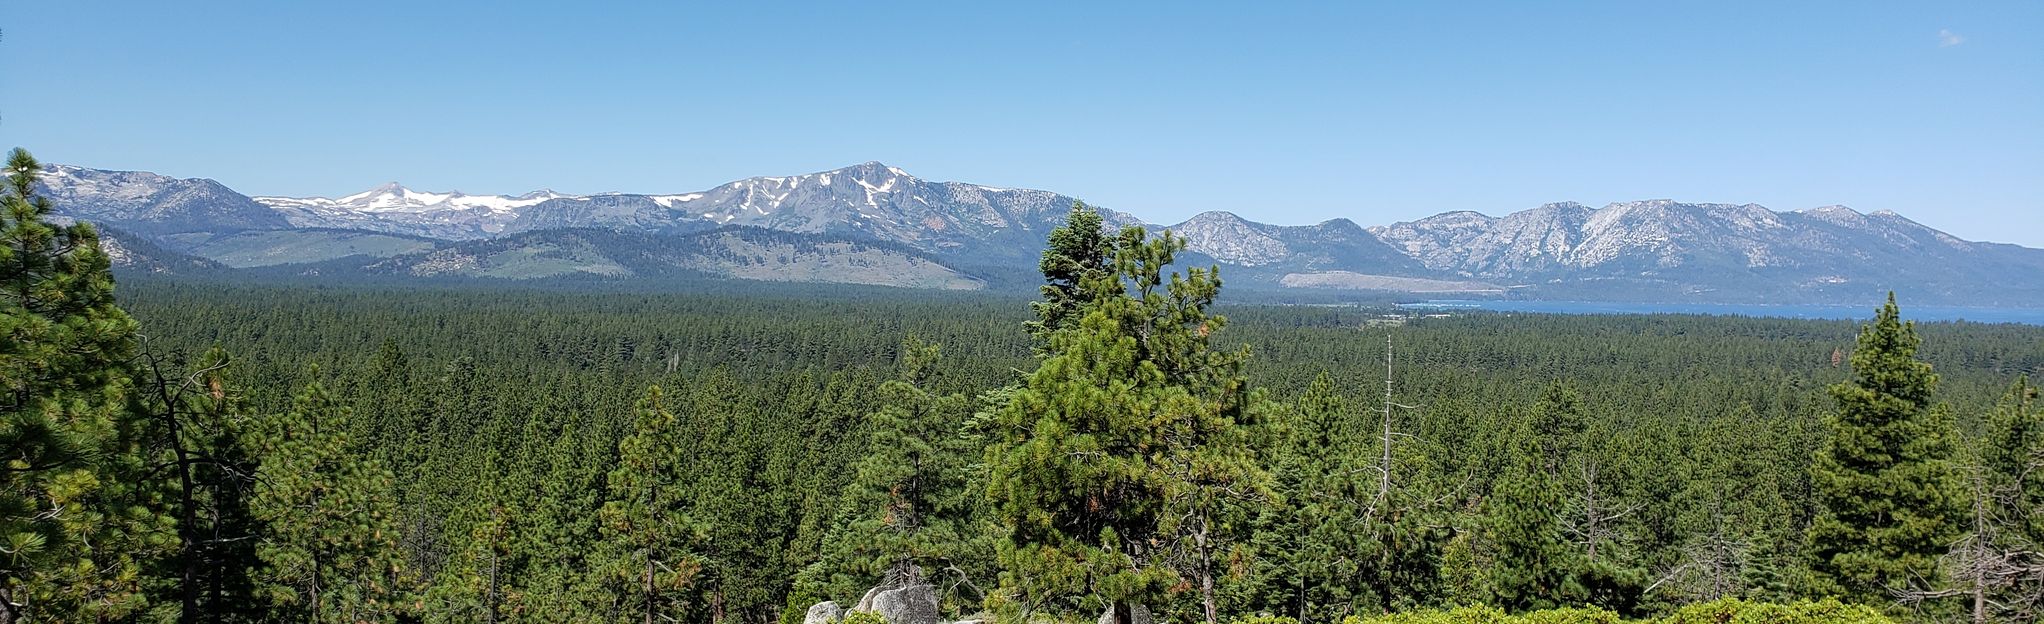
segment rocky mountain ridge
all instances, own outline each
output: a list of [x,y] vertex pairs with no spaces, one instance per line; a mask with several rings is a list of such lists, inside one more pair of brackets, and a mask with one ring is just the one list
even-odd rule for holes
[[[1111,225],[1169,229],[1187,239],[1191,260],[1224,265],[1233,285],[1273,289],[1384,289],[1435,293],[1445,285],[1468,284],[1471,292],[1537,297],[1692,298],[1820,300],[1897,287],[1951,299],[1988,297],[2005,303],[2044,295],[2044,250],[1964,241],[1889,212],[1865,214],[1838,205],[1782,213],[1754,204],[1687,203],[1664,199],[1613,203],[1597,209],[1566,201],[1494,217],[1466,210],[1366,229],[1344,218],[1298,227],[1259,223],[1230,212],[1211,211],[1170,226],[1145,223],[1129,214],[1103,209]],[[63,214],[114,226],[172,251],[203,257],[216,252],[230,264],[320,262],[359,252],[369,259],[499,239],[542,240],[522,235],[595,228],[634,235],[684,236],[738,225],[844,242],[897,245],[960,274],[1030,270],[1049,230],[1060,222],[1076,198],[1054,192],[924,180],[877,161],[823,172],[748,178],[689,193],[569,195],[542,190],[515,196],[416,191],[394,183],[339,198],[246,197],[214,181],[50,165],[41,184]],[[833,281],[832,271],[860,272],[845,266],[767,263],[804,269],[807,280]],[[774,279],[756,270],[712,272],[751,279]],[[347,244],[306,240],[343,236]]]
[[[842,233],[907,244],[932,252],[961,249],[976,242],[1011,238],[1052,228],[1076,199],[1045,191],[995,187],[954,182],[928,182],[876,161],[834,170],[801,175],[746,178],[696,192],[668,194],[606,193],[580,196],[538,191],[517,196],[483,196],[415,191],[393,183],[341,198],[252,198],[279,211],[296,227],[348,228],[459,240],[477,239],[538,230],[580,227],[607,227],[635,231],[681,233],[734,224],[805,233]],[[1138,224],[1133,218],[1115,213],[1111,220],[1118,224]]]

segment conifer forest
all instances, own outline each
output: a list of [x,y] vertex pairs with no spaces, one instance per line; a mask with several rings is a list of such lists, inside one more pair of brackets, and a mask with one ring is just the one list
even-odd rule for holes
[[1220,271],[1182,262],[1179,236],[1111,226],[1082,204],[1047,238],[1036,296],[734,283],[664,292],[535,286],[234,283],[113,272],[93,224],[51,219],[34,158],[17,149],[9,158],[0,233],[0,622],[682,622],[692,624],[1162,623],[1233,624],[2036,622],[2044,611],[2044,335],[2044,326],[1911,321],[1908,291],[1854,322],[1682,315],[1415,314],[1357,305],[1260,305],[1227,299]]

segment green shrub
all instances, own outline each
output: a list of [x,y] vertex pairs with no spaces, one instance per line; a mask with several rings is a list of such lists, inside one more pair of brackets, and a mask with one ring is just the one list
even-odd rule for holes
[[1514,619],[1515,624],[1621,624],[1621,619],[1616,612],[1592,608],[1564,608],[1558,609],[1538,611],[1525,614]]
[[1509,624],[1516,621],[1498,608],[1487,606],[1468,606],[1446,611],[1414,611],[1367,617],[1350,616],[1344,620],[1343,624]]
[[[1731,599],[1690,605],[1665,618],[1641,621],[1624,621],[1614,612],[1592,608],[1568,608],[1509,615],[1494,607],[1484,606],[1462,607],[1445,611],[1418,611],[1366,617],[1352,616],[1345,619],[1343,624],[1626,624],[1630,622],[1637,624],[1895,624],[1892,620],[1870,607],[1845,605],[1834,600],[1788,604],[1754,603]],[[1268,619],[1242,620],[1239,624],[1280,624]]]
[[1713,602],[1696,604],[1684,607],[1671,616],[1662,620],[1659,624],[1894,624],[1890,618],[1869,607],[1843,604],[1831,598],[1820,602],[1801,602],[1789,604],[1753,603],[1732,599],[1726,599]]
[[1295,618],[1283,616],[1264,614],[1236,618],[1232,624],[1299,624]]
[[870,611],[857,611],[846,614],[840,624],[888,624],[885,620],[878,612]]

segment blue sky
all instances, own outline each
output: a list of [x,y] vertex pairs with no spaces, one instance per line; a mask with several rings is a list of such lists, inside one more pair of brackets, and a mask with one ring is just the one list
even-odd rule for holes
[[929,179],[1058,190],[1163,223],[1219,208],[1271,223],[1308,223],[1341,216],[1371,225],[1463,208],[1497,215],[1551,201],[1605,202],[1653,198],[1763,204],[1782,211],[1831,204],[1898,212],[1964,237],[2044,246],[2044,2],[1802,2],[1268,3],[759,3],[359,2],[26,2],[0,14],[0,145],[25,145],[47,161],[214,178],[248,194],[341,195],[394,179],[418,189],[510,194],[547,186],[563,192],[682,192],[748,176],[804,173],[876,159]]

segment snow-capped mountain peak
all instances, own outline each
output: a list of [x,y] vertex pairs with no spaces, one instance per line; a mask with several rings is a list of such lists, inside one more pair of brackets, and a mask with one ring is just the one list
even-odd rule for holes
[[364,191],[336,198],[312,197],[253,197],[254,201],[273,208],[298,227],[356,228],[446,236],[470,232],[485,236],[498,234],[519,217],[519,210],[553,200],[581,198],[548,190],[539,190],[517,195],[470,195],[458,191],[427,192],[410,189],[397,182],[389,182]]
[[[1685,297],[1707,292],[1739,297],[1803,296],[1821,298],[1907,287],[1943,296],[2028,301],[2044,296],[2034,280],[2010,286],[2011,276],[2044,275],[2044,250],[1967,242],[1885,210],[1863,213],[1839,205],[1778,213],[1759,205],[1649,199],[1591,207],[1571,202],[1547,204],[1498,216],[1463,210],[1367,229],[1342,219],[1297,227],[1259,223],[1229,212],[1204,212],[1170,228],[1186,239],[1191,261],[1234,265],[1233,277],[1289,287],[1293,274],[1333,273],[1478,279],[1551,294],[1630,292],[1632,296]],[[64,217],[96,221],[157,244],[189,245],[212,236],[276,230],[348,230],[318,236],[362,236],[364,231],[441,240],[434,245],[573,229],[603,229],[635,235],[686,235],[726,225],[817,235],[832,240],[885,243],[982,267],[1033,267],[1047,232],[1061,222],[1076,199],[1048,191],[923,180],[879,161],[805,174],[746,178],[694,192],[659,194],[609,193],[577,197],[544,189],[513,196],[419,191],[394,182],[336,198],[247,197],[211,180],[47,164],[38,191],[53,200]],[[1102,210],[1109,226],[1163,228],[1111,210]]]
[[253,197],[258,202],[281,209],[308,209],[336,212],[387,213],[391,212],[424,213],[443,211],[469,211],[506,212],[554,199],[577,197],[548,190],[534,191],[519,195],[469,195],[458,191],[442,192],[427,192],[410,189],[397,182],[389,182],[361,192],[336,198],[308,197]]

